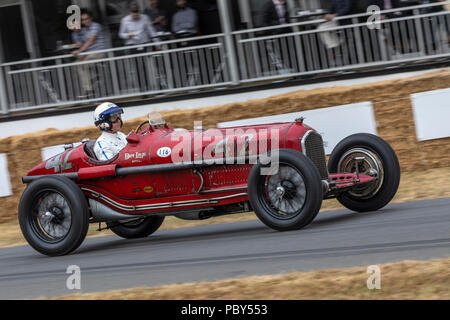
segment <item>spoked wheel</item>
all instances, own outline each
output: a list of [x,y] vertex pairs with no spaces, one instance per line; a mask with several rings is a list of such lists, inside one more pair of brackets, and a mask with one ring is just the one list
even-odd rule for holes
[[321,180],[318,170],[312,162],[299,151],[282,149],[279,153],[278,172],[271,175],[261,175],[261,169],[262,165],[258,164],[253,167],[250,173],[248,189],[250,202],[254,211],[261,221],[271,228],[281,231],[300,229],[310,223],[317,214],[320,209],[323,198],[323,194]]
[[336,146],[331,155],[328,164],[329,172],[334,173],[355,173],[359,170],[359,173],[374,177],[375,181],[358,186],[337,196],[337,200],[343,205],[351,210],[361,212],[378,210],[390,202],[395,195],[398,189],[400,178],[400,166],[396,155],[392,148],[382,139],[375,135],[363,133],[352,135],[344,139]]
[[127,221],[108,222],[107,224],[115,234],[123,238],[129,239],[146,237],[150,235],[156,231],[162,224],[164,220],[165,216],[153,216],[149,217],[144,217]]
[[43,241],[52,242],[57,242],[64,238],[69,232],[72,220],[71,211],[68,202],[61,193],[50,189],[40,191],[33,200],[33,211],[38,214],[35,216],[29,216],[29,221],[34,231]]
[[303,177],[300,171],[288,164],[280,164],[278,174],[267,176],[267,182],[261,185],[261,192],[265,193],[268,199],[268,203],[272,210],[268,212],[281,219],[289,219],[300,213],[300,212],[304,205],[306,200],[306,188]]
[[19,206],[19,221],[22,232],[25,238],[32,247],[41,253],[52,256],[57,255],[65,255],[76,249],[82,242],[86,236],[89,224],[89,214],[86,200],[82,192],[74,182],[64,177],[45,177],[31,183],[23,193]]

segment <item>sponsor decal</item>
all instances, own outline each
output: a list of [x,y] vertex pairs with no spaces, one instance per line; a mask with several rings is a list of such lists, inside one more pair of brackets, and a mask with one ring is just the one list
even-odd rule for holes
[[157,154],[158,156],[163,158],[168,157],[170,156],[172,151],[170,147],[162,147],[157,150]]
[[151,186],[148,186],[144,187],[144,192],[148,193],[152,193],[154,190],[155,189]]
[[128,154],[130,153],[125,153],[124,158],[125,156],[125,160],[134,159],[143,159],[146,155],[145,151],[144,153],[136,152],[137,153]]

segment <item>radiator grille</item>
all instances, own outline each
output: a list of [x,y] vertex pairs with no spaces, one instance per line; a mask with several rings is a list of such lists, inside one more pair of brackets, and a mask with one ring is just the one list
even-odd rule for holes
[[323,142],[321,135],[313,131],[309,131],[302,140],[302,149],[304,154],[309,158],[310,158],[317,168],[321,176],[322,180],[328,180],[328,176],[329,177],[326,163],[326,159]]

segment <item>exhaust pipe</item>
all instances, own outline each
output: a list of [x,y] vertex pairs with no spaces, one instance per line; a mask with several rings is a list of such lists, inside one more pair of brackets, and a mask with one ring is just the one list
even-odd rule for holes
[[121,213],[118,212],[97,201],[90,198],[88,199],[93,218],[95,222],[99,222],[114,221],[140,217],[138,216],[140,215],[129,215]]

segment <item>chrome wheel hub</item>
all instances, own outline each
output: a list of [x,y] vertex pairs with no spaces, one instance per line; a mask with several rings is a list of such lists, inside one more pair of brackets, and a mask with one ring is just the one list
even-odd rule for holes
[[338,164],[338,172],[351,173],[357,173],[373,177],[376,179],[372,182],[357,186],[347,193],[350,195],[357,198],[369,198],[378,192],[383,182],[384,174],[382,163],[377,154],[369,150],[361,148],[353,148],[355,149],[348,150],[341,158]]
[[268,199],[272,208],[280,214],[285,216],[288,215],[292,215],[298,212],[303,208],[306,198],[306,189],[303,177],[297,169],[287,165],[280,165],[278,173],[275,175],[270,176],[267,182],[267,191]]
[[278,186],[276,189],[276,193],[277,193],[280,199],[283,198],[283,197],[285,193],[285,191],[283,187],[282,186]]

